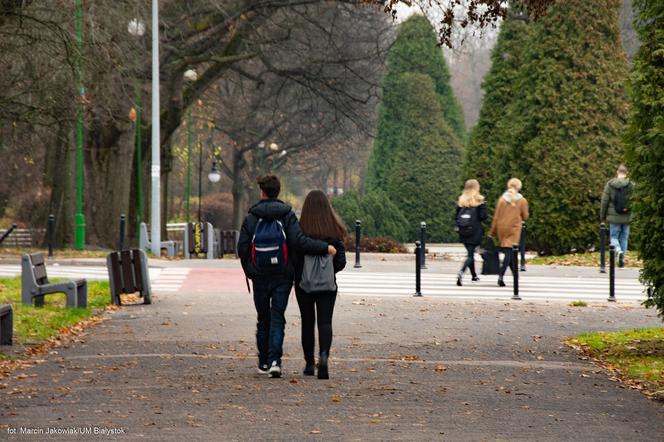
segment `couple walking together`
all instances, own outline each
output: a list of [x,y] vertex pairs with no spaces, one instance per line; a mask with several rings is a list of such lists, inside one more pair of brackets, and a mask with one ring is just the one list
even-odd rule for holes
[[318,324],[319,350],[318,379],[329,379],[328,360],[332,339],[332,318],[337,292],[334,274],[344,268],[346,263],[343,240],[347,234],[344,225],[331,206],[326,195],[320,190],[310,191],[304,202],[299,223],[292,208],[278,199],[281,185],[277,176],[270,175],[257,179],[261,192],[261,200],[251,208],[242,225],[238,245],[238,250],[245,275],[252,280],[254,302],[257,313],[258,372],[276,378],[281,377],[285,319],[285,314],[291,290],[294,285],[302,323],[301,336],[305,362],[303,373],[307,375],[315,375],[314,349],[315,345],[315,325]]
[[[503,277],[512,260],[512,246],[520,242],[522,222],[527,220],[529,215],[528,202],[521,194],[522,182],[516,178],[511,178],[507,184],[507,189],[498,200],[488,235],[491,240],[497,234],[499,242],[499,250],[505,255],[498,274],[498,286],[505,287]],[[466,248],[467,256],[457,277],[457,285],[462,287],[462,280],[466,269],[470,270],[472,281],[479,281],[476,271],[474,257],[475,250],[482,242],[484,231],[482,223],[488,218],[486,203],[480,192],[480,184],[476,179],[466,181],[463,191],[458,200],[456,215],[457,224],[460,240]]]

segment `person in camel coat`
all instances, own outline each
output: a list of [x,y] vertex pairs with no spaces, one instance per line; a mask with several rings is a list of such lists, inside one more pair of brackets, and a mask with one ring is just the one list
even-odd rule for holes
[[[527,220],[529,215],[528,205],[527,201],[520,192],[522,185],[521,181],[516,178],[511,178],[507,184],[507,189],[504,194],[500,197],[496,206],[488,235],[491,239],[497,234],[499,242],[500,251],[504,253],[504,260],[501,266],[498,281],[499,286],[504,287],[505,285],[503,278],[506,271],[512,260],[512,246],[520,244],[522,222]],[[512,273],[516,270],[512,268]]]

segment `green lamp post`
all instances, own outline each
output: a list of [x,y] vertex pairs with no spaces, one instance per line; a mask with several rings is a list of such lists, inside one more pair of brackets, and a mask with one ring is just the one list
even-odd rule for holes
[[81,58],[83,46],[82,23],[82,4],[81,0],[76,0],[76,46],[77,50],[75,59],[76,63],[76,80],[79,97],[77,109],[77,202],[75,218],[75,248],[83,251],[85,243],[85,219],[82,207],[82,190],[83,168],[83,121],[84,111],[85,91],[82,83]]

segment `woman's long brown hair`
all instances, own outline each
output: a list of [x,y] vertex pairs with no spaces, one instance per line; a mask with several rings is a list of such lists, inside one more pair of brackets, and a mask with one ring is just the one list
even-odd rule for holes
[[316,238],[323,239],[338,239],[343,240],[347,233],[343,222],[332,207],[325,193],[319,190],[313,190],[307,195],[302,208],[300,219],[300,225],[305,235]]

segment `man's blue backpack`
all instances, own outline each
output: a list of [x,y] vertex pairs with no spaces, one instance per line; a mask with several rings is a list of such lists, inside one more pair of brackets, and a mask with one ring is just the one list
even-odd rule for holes
[[282,273],[286,271],[288,262],[288,253],[286,235],[282,222],[279,220],[266,220],[261,218],[258,221],[252,241],[251,256],[253,265],[259,274],[266,275]]

